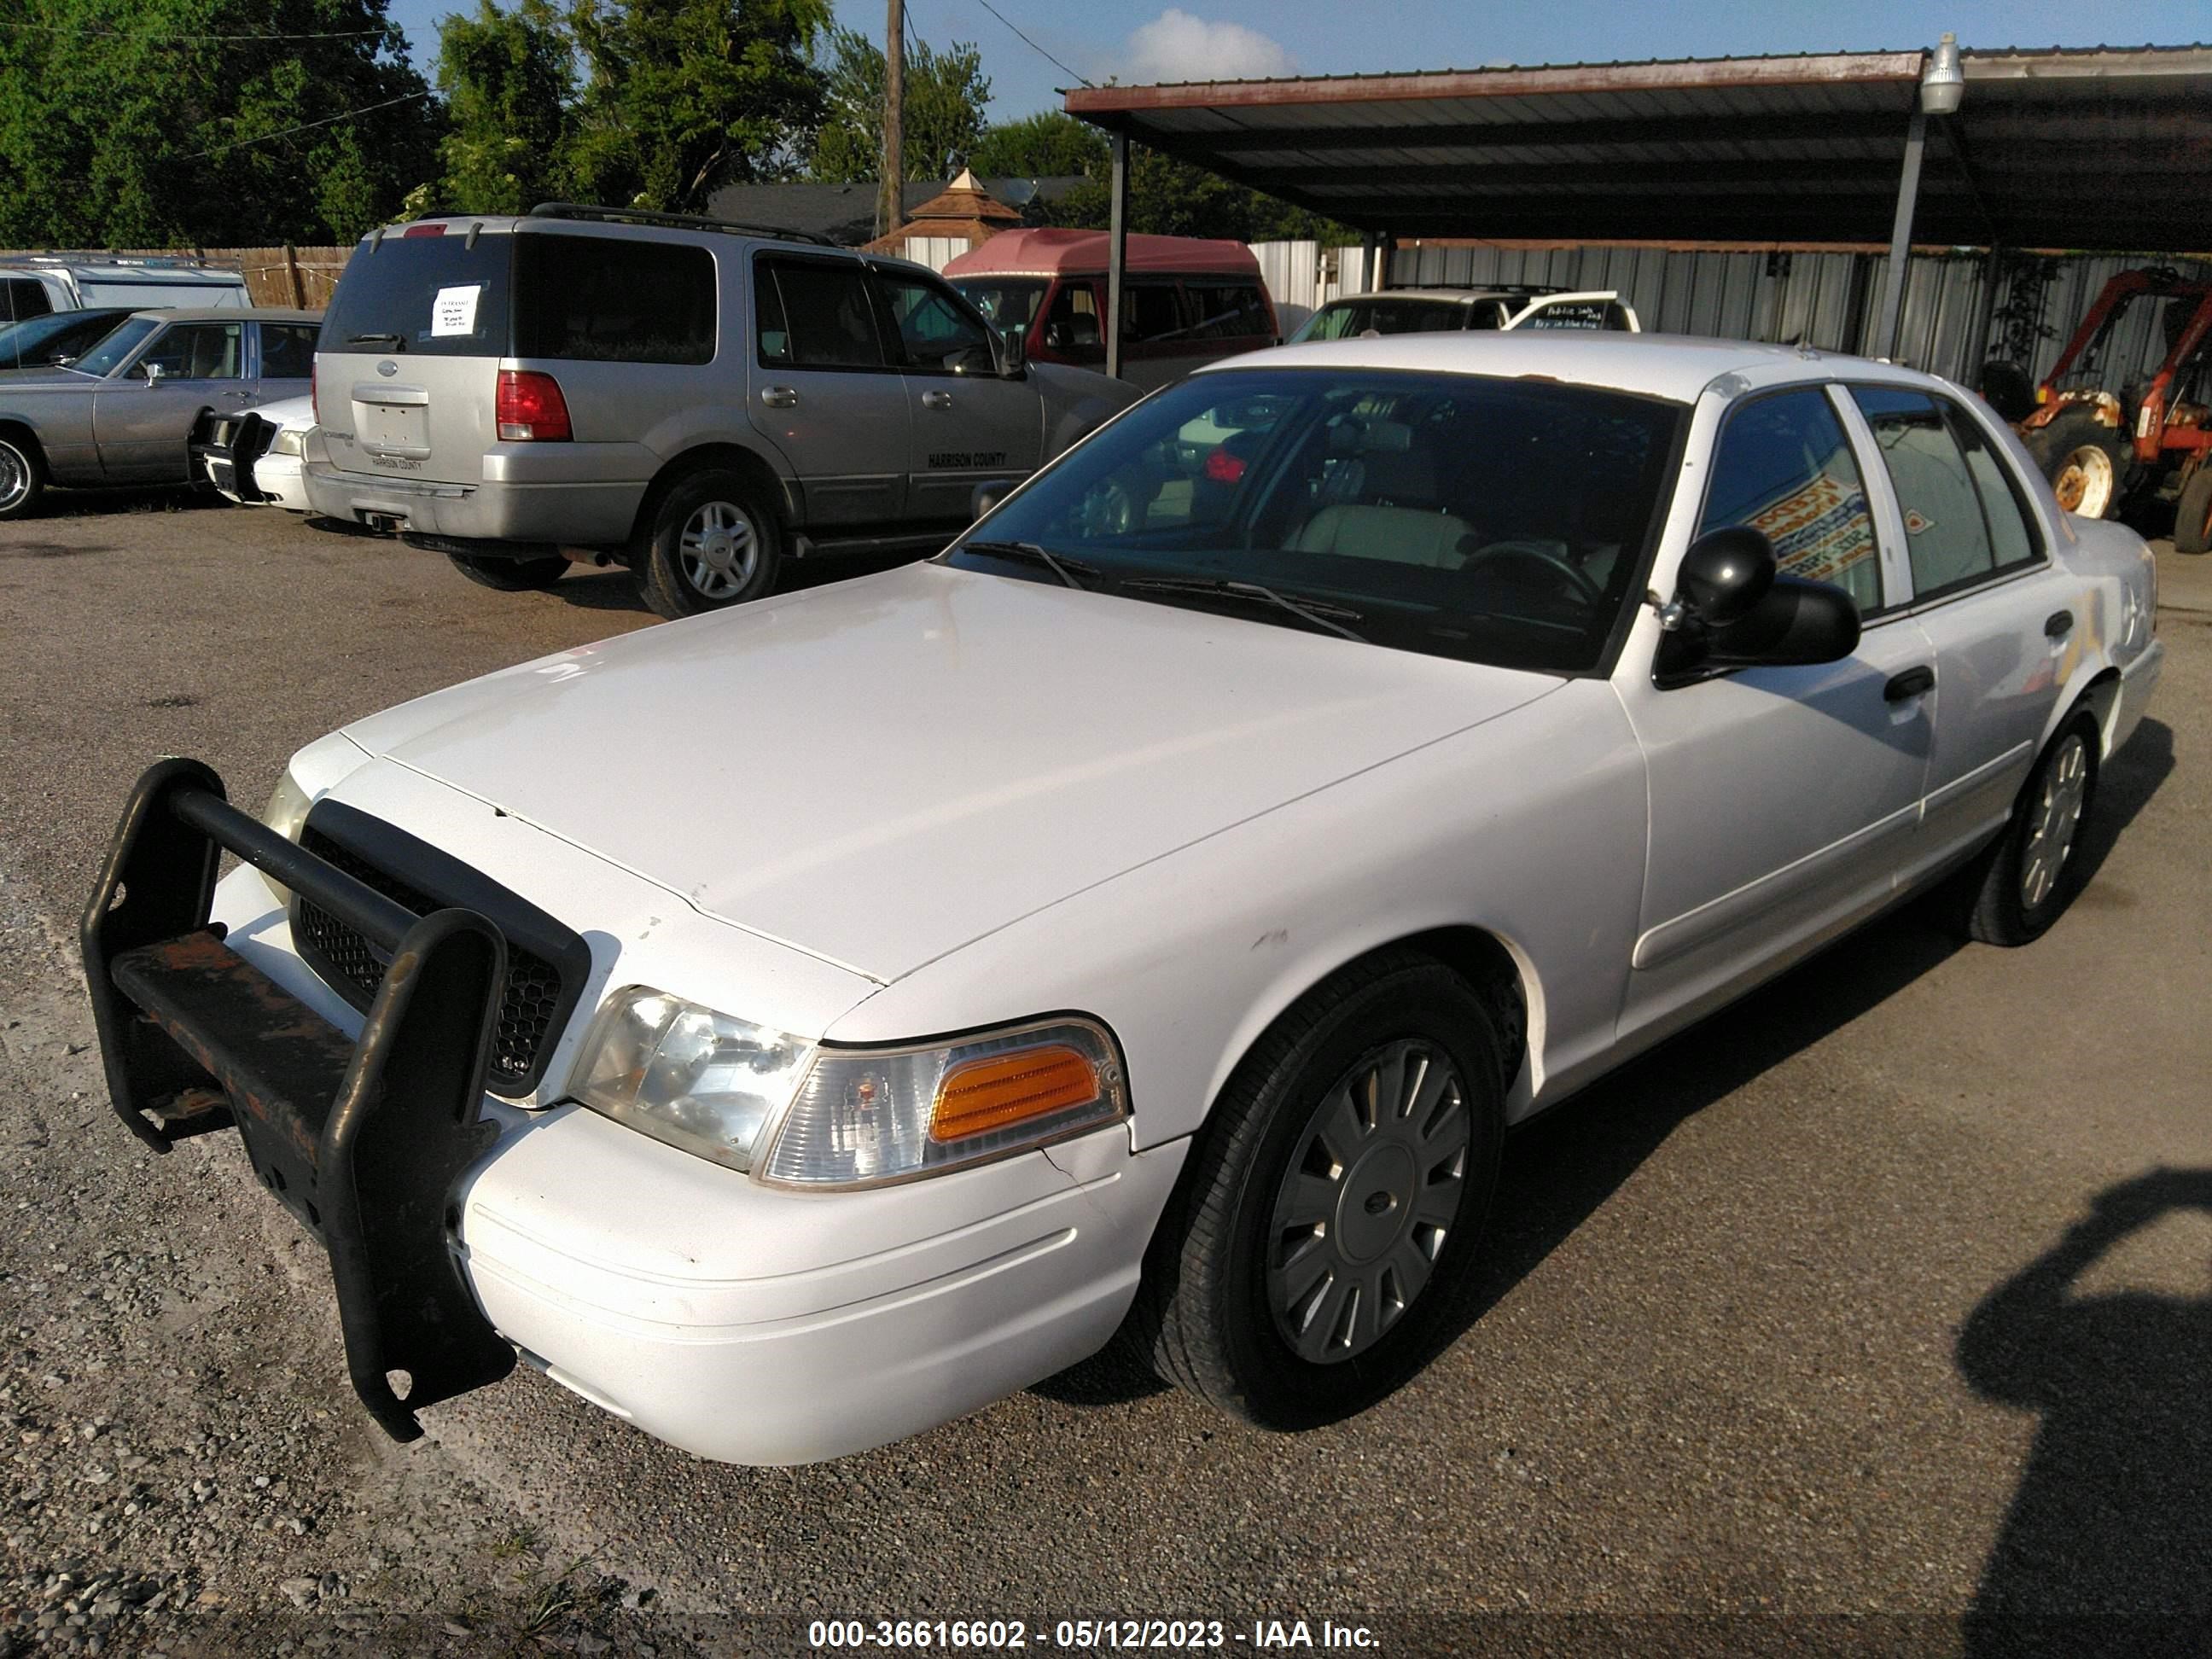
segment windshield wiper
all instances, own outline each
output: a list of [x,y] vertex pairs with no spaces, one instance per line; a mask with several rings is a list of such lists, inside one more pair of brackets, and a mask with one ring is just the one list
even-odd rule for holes
[[405,336],[394,332],[353,334],[348,337],[348,344],[357,346],[384,343],[395,350],[405,350]]
[[1066,586],[1080,591],[1089,591],[1089,583],[1082,578],[1095,578],[1098,574],[1097,568],[1080,561],[1056,555],[1039,544],[1025,541],[984,540],[963,541],[957,550],[968,550],[1004,559],[1042,564],[1047,568]]
[[1279,609],[1310,625],[1363,644],[1370,641],[1345,623],[1362,620],[1362,612],[1313,599],[1292,599],[1258,583],[1224,579],[1193,577],[1137,577],[1120,582],[1117,591],[1179,593],[1257,601]]

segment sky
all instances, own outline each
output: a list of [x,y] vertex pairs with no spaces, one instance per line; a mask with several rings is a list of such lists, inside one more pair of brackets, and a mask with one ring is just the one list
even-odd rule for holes
[[[993,89],[992,118],[1001,120],[1060,106],[1056,89],[1076,82],[1045,53],[1092,82],[1141,82],[1292,74],[1327,74],[1731,55],[1930,47],[1947,28],[1966,47],[2179,44],[2212,39],[2212,15],[2203,0],[2142,0],[2108,14],[2071,0],[1391,0],[1372,11],[1367,0],[992,0],[1003,22],[980,0],[906,0],[909,31],[935,46],[966,40],[978,45]],[[435,19],[455,8],[454,0],[391,0],[391,15],[408,30],[417,64],[427,70],[435,53]],[[879,35],[886,24],[884,0],[836,0],[839,21]],[[1009,22],[1036,43],[1025,46]]]

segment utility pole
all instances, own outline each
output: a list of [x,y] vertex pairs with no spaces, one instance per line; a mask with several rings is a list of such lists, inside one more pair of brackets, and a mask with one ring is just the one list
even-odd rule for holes
[[903,0],[888,0],[888,12],[881,178],[877,210],[877,235],[886,235],[902,222]]

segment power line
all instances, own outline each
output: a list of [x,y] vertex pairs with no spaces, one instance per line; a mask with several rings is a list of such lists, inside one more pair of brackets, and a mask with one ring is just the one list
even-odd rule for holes
[[978,0],[984,9],[1033,50],[1087,88],[1095,87],[1095,83],[1042,47],[988,0]]
[[360,115],[394,106],[416,101],[434,95],[430,89],[425,90],[342,112],[337,115],[240,140],[182,158],[185,161],[208,158],[245,147],[352,118]]
[[209,42],[247,41],[294,41],[381,38],[387,33],[383,29],[343,32],[301,33],[228,33],[178,32],[139,32],[100,27],[17,21],[0,21],[0,28],[134,41],[155,42],[169,40]]

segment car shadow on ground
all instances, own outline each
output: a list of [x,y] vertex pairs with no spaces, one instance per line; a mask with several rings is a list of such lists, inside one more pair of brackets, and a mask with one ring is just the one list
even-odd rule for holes
[[[1964,947],[1955,926],[1960,908],[1954,889],[1929,894],[1856,931],[1714,1018],[1692,1027],[1519,1127],[1510,1136],[1480,1268],[1484,1281],[1468,1314],[1437,1340],[1439,1354],[1531,1273],[1605,1202],[1685,1121],[1878,1006]],[[2173,770],[2173,735],[2164,723],[2146,719],[2125,749],[2106,768],[2077,855],[2089,886],[2081,901],[2094,902],[2095,876],[2122,835]],[[1164,1388],[1123,1341],[1035,1387],[1037,1393],[1066,1404],[1110,1404],[1140,1397]]]
[[179,483],[176,485],[136,486],[115,489],[73,490],[54,486],[46,495],[33,519],[63,520],[148,513],[190,512],[209,509],[228,509],[234,505],[215,491]]
[[1960,1332],[1955,1358],[1965,1378],[1984,1399],[2041,1415],[2037,1439],[1966,1619],[1964,1650],[1970,1656],[2201,1653],[2212,1647],[2212,1297],[2179,1297],[2136,1291],[2077,1297],[2074,1282],[2123,1241],[2175,1212],[2212,1210],[2212,1169],[2160,1170],[2107,1188],[2053,1247],[1982,1300]]

